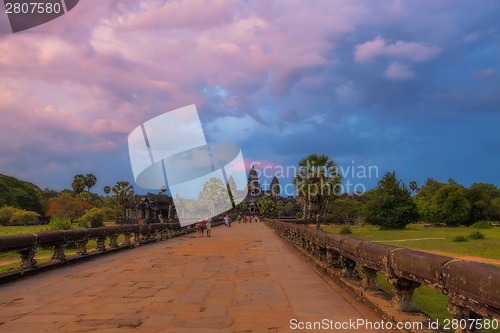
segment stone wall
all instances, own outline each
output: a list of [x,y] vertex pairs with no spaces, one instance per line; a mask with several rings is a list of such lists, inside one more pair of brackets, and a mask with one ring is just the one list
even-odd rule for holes
[[[361,240],[337,234],[333,234],[288,222],[274,220],[265,222],[282,237],[299,249],[316,267],[320,271],[345,287],[362,301],[376,308],[381,314],[394,321],[413,321],[429,322],[428,318],[418,311],[413,298],[414,290],[422,285],[428,286],[448,297],[448,310],[458,322],[478,323],[478,319],[487,320],[500,320],[500,268],[480,263],[458,260],[453,258]],[[377,272],[383,273],[393,288],[392,298],[388,300],[386,293],[381,292],[376,280]],[[467,327],[463,329],[458,328],[455,332],[480,332],[474,327]],[[422,330],[408,330],[412,332],[422,332]]]

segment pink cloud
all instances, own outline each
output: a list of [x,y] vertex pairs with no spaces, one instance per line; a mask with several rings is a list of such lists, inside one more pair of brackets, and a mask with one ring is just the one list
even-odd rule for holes
[[381,56],[414,62],[424,62],[432,59],[438,55],[441,51],[440,47],[414,42],[397,41],[393,44],[388,44],[384,39],[379,36],[377,36],[374,40],[365,42],[365,43],[355,46],[355,61],[359,63],[366,63],[372,61],[373,59]]
[[412,69],[408,66],[403,64],[396,61],[390,63],[385,71],[385,77],[394,80],[404,80],[411,79],[415,77],[415,74]]

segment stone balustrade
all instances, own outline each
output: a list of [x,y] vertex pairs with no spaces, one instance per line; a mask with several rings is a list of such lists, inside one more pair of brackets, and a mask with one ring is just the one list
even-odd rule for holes
[[[313,229],[303,225],[274,220],[265,222],[282,237],[290,242],[311,260],[320,271],[339,282],[360,299],[378,308],[388,317],[394,320],[402,317],[389,313],[404,314],[419,312],[413,299],[414,290],[423,284],[446,295],[448,299],[448,310],[459,324],[479,319],[500,322],[500,268],[480,263],[460,260],[449,257],[362,240]],[[385,311],[381,305],[385,294],[381,293],[376,278],[378,272],[384,273],[393,288],[393,293],[389,311]],[[458,328],[455,332],[480,332],[474,327]]]
[[[140,225],[136,224],[110,226],[94,228],[62,230],[41,232],[33,234],[24,234],[0,237],[0,252],[17,252],[20,256],[20,270],[0,274],[0,283],[14,280],[23,276],[32,274],[45,269],[71,263],[98,255],[109,253],[122,249],[137,247],[147,243],[165,240],[195,231],[192,226],[182,227],[178,224],[162,223]],[[37,250],[41,248],[52,248],[53,252],[50,262],[42,265],[38,264],[35,258]],[[65,249],[72,243],[76,248],[76,253],[70,257],[66,255]],[[96,245],[94,249],[88,249],[89,240],[95,240]],[[215,219],[211,225],[216,226],[223,222],[219,219]],[[120,237],[121,244],[117,243]]]

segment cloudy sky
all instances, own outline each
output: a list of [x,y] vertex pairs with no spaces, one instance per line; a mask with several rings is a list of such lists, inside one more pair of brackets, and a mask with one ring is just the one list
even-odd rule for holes
[[[59,19],[15,35],[9,30],[7,16],[0,12],[0,172],[33,182],[43,188],[68,189],[75,174],[92,172],[98,177],[97,191],[120,180],[134,181],[128,154],[127,137],[134,128],[155,116],[195,103],[209,141],[232,141],[241,147],[246,164],[259,163],[259,167],[295,166],[301,158],[313,152],[326,154],[340,165],[357,169],[376,167],[379,175],[393,170],[405,183],[415,179],[421,186],[429,176],[444,182],[450,177],[467,186],[474,182],[500,183],[500,1],[363,1],[359,0],[313,1],[237,1],[227,0],[197,1],[82,0],[74,9]],[[377,183],[374,171],[370,177],[350,174],[351,183],[371,188]]]

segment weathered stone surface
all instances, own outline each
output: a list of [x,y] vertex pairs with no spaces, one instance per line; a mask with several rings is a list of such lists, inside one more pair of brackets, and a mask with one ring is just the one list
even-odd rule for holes
[[500,269],[489,265],[478,263],[459,260],[448,261],[443,267],[442,271],[444,287],[448,293],[449,302],[472,309],[475,312],[484,316],[493,316],[500,317]]

